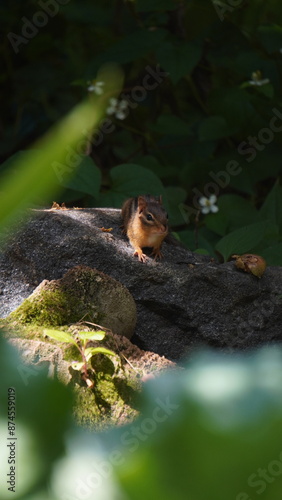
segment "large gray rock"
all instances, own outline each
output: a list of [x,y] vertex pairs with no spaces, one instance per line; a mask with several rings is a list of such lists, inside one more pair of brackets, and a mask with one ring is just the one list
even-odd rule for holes
[[[51,280],[61,278],[72,266],[83,265],[95,268],[118,280],[128,288],[136,301],[138,317],[135,334],[132,340],[142,348],[175,359],[186,355],[192,348],[202,344],[230,349],[254,347],[266,343],[282,340],[282,268],[274,267],[268,268],[261,279],[236,269],[234,263],[218,264],[196,255],[183,248],[165,243],[163,247],[164,260],[158,263],[150,259],[145,263],[138,262],[120,228],[120,211],[112,209],[36,210],[25,227],[13,235],[0,259],[0,313],[3,317],[14,309],[45,279]],[[100,228],[113,228],[111,232],[105,232]]]

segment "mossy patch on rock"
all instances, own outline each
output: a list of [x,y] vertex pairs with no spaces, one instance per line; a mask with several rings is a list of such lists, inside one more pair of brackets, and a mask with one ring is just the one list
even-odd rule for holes
[[124,386],[126,386],[126,392],[128,396],[126,403],[119,391],[119,387],[115,379],[101,372],[97,380],[94,388],[90,390],[77,384],[75,386],[75,402],[74,415],[77,422],[81,425],[88,428],[102,429],[110,425],[120,425],[131,422],[138,416],[139,412],[137,407],[138,395],[141,388],[141,384],[139,384],[139,390],[134,390],[127,384],[126,379],[123,379]]
[[[27,378],[27,383],[31,376],[36,376],[39,370],[45,369],[48,374],[73,387],[75,398],[75,404],[73,410],[75,420],[81,425],[90,429],[102,429],[110,426],[126,424],[134,420],[139,415],[139,394],[142,389],[142,378],[151,373],[157,374],[166,369],[175,368],[175,364],[153,353],[143,351],[136,347],[126,338],[108,332],[102,342],[96,341],[91,343],[94,347],[103,346],[116,352],[117,357],[109,357],[103,354],[99,354],[92,357],[92,364],[93,372],[91,376],[94,382],[94,387],[90,389],[86,385],[80,373],[72,369],[72,361],[79,359],[79,353],[75,346],[58,342],[51,339],[44,338],[44,328],[38,326],[38,336],[34,339],[26,339],[29,334],[30,326],[21,325],[22,333],[22,338],[13,338],[13,327],[7,323],[5,330],[10,342],[18,348],[23,359],[22,371],[23,381]],[[81,325],[73,325],[69,327],[62,327],[59,329],[75,335],[82,329]]]
[[14,311],[7,318],[25,324],[35,324],[54,327],[75,323],[83,319],[103,326],[118,334],[131,338],[136,322],[136,306],[133,298],[128,290],[119,282],[99,271],[85,266],[77,266],[68,271],[61,279],[50,281],[44,280],[26,300]]
[[60,326],[66,324],[68,321],[71,322],[72,310],[71,306],[72,300],[64,291],[56,288],[53,282],[49,282],[45,279],[30,297],[24,300],[24,302],[13,312],[9,315],[8,319],[15,320],[20,323],[25,324],[36,324],[46,326]]

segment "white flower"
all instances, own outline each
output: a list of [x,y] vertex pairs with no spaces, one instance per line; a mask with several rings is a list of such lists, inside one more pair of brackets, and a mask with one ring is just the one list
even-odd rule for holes
[[258,86],[261,86],[270,83],[270,81],[268,78],[262,79],[262,73],[258,70],[252,73],[252,79],[249,81],[247,82],[251,85]]
[[107,108],[106,113],[109,115],[115,115],[116,118],[122,120],[126,118],[127,114],[128,102],[125,100],[119,100],[115,98],[110,98],[109,102],[110,106]]
[[104,90],[102,87],[104,86],[104,82],[100,81],[96,82],[95,81],[90,85],[89,86],[87,90],[90,92],[93,92],[97,95],[99,95],[103,94]]
[[214,213],[218,212],[219,209],[217,205],[216,207],[217,198],[215,195],[211,195],[209,198],[205,197],[204,196],[199,199],[199,203],[201,206],[201,211],[203,214],[207,214],[210,212]]

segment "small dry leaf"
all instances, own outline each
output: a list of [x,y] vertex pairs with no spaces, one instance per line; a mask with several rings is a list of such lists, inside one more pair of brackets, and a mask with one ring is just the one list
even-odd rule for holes
[[114,229],[112,228],[106,228],[103,227],[99,228],[101,231],[106,232],[110,232]]
[[61,205],[54,201],[52,205],[51,210],[67,210],[67,206],[66,208],[65,203],[62,203]]
[[259,278],[261,278],[261,277],[265,271],[267,265],[265,260],[261,256],[253,254],[244,254],[242,255],[232,255],[232,258],[235,259],[235,264],[238,269],[242,269],[244,271],[252,274]]

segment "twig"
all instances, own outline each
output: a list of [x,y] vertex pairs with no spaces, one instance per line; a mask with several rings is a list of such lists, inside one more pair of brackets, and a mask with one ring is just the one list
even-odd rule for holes
[[82,320],[78,322],[79,324],[82,323],[88,324],[102,329],[104,330],[112,333],[112,330],[110,329],[95,323],[87,321],[82,321]]
[[120,355],[123,356],[123,357],[126,361],[137,374],[139,375],[137,370],[136,369],[132,364],[124,355],[124,354],[121,353]]

